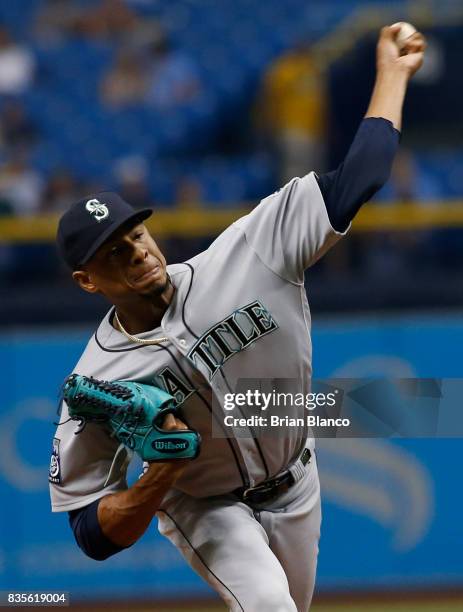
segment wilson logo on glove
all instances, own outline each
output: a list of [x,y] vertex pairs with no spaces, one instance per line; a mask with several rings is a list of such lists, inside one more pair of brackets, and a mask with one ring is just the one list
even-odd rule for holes
[[189,442],[177,439],[170,439],[169,441],[163,440],[155,440],[152,442],[152,446],[155,450],[164,452],[169,453],[175,453],[179,451],[186,450],[189,446]]
[[68,408],[70,419],[80,421],[80,427],[76,433],[80,433],[88,422],[108,424],[112,436],[134,451],[145,461],[166,461],[165,455],[169,454],[169,460],[196,458],[199,454],[201,439],[199,433],[191,429],[167,431],[161,428],[168,413],[177,416],[177,407],[173,397],[161,389],[150,385],[125,381],[107,382],[72,373],[64,382],[62,394]]

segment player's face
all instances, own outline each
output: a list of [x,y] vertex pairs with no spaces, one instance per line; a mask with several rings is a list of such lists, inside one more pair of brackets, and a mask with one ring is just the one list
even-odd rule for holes
[[166,269],[166,261],[159,248],[143,224],[139,224],[129,229],[123,227],[112,235],[109,240],[104,243],[85,266],[83,271],[74,272],[74,277],[83,289],[92,293],[101,293],[113,303],[129,300],[135,296],[154,297],[161,295],[168,285],[168,279]]

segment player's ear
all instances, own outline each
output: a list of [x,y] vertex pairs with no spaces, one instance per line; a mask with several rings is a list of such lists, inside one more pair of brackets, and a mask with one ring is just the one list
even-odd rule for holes
[[92,281],[90,274],[87,270],[83,269],[84,270],[78,270],[73,272],[72,276],[75,282],[85,291],[92,293],[97,293],[98,289]]

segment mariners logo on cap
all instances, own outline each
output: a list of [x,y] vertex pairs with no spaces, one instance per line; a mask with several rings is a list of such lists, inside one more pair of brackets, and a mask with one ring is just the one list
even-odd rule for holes
[[96,199],[88,200],[85,206],[86,210],[94,217],[97,222],[104,220],[105,218],[109,216],[109,211],[107,205],[103,203]]

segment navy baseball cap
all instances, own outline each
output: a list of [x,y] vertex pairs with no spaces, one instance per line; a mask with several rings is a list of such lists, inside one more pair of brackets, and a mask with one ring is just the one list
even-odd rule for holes
[[118,194],[111,192],[101,192],[89,196],[72,205],[62,216],[59,222],[57,233],[57,244],[59,252],[68,265],[74,270],[89,260],[103,243],[119,228],[124,224],[132,220],[135,224],[148,218],[153,213],[152,209],[143,209],[137,210],[122,199]]

